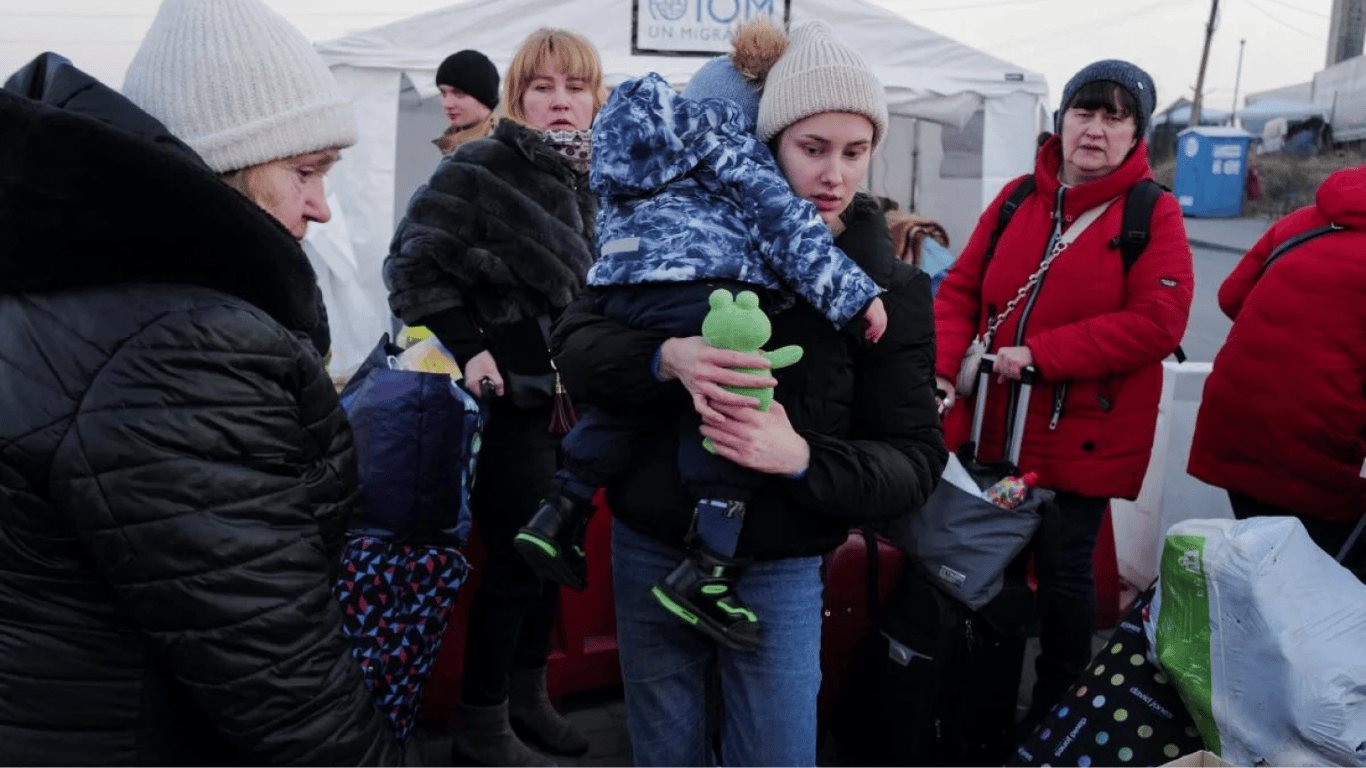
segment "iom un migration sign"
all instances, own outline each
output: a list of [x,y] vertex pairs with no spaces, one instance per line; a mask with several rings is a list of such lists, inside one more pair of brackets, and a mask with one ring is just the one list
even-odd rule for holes
[[790,0],[632,0],[632,54],[652,54],[713,56],[730,52],[730,34],[741,24],[756,17],[771,17],[785,25],[789,17]]

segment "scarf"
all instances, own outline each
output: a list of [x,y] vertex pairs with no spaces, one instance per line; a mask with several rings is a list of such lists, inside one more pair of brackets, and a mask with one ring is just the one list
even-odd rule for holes
[[563,157],[573,169],[581,173],[586,173],[589,169],[591,150],[591,130],[548,130],[540,133],[544,142],[552,149]]

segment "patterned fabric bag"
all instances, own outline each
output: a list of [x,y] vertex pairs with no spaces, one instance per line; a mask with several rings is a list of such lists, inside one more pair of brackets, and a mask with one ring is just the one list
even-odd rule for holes
[[408,740],[430,671],[439,653],[453,603],[468,573],[468,564],[463,553],[449,546],[398,544],[370,537],[351,539],[341,558],[341,570],[332,590],[343,607],[343,626],[353,642],[352,654],[361,665],[378,707],[391,719],[399,740]]

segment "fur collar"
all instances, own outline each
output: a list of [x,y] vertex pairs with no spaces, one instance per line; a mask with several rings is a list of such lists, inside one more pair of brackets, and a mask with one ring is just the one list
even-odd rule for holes
[[56,57],[68,69],[57,79],[54,67],[38,67],[38,76],[11,79],[6,88],[24,91],[25,97],[0,89],[0,294],[34,293],[135,282],[181,283],[218,289],[255,304],[289,329],[313,333],[322,325],[315,300],[316,277],[299,244],[271,215],[227,185],[162,126],[123,97]]

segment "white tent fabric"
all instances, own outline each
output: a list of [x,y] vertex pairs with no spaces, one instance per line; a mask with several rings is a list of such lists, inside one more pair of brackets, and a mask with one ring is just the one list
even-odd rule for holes
[[[1154,119],[1154,124],[1172,123],[1185,127],[1189,122],[1191,114],[1191,108],[1188,104],[1171,109]],[[1232,116],[1229,112],[1208,107],[1201,107],[1201,125],[1217,125],[1225,122]]]
[[[342,239],[327,231],[334,224],[311,226],[310,240],[325,265],[354,266],[354,273],[334,279],[359,281],[360,291],[333,291],[340,305],[328,307],[331,317],[389,317],[381,267],[394,228],[410,193],[428,177],[439,156],[428,140],[444,129],[433,81],[436,67],[448,53],[469,47],[483,52],[504,72],[520,42],[538,27],[562,27],[584,33],[600,50],[608,87],[653,70],[681,88],[706,58],[631,54],[631,0],[470,0],[377,28],[315,44],[357,110],[361,138],[330,174],[334,219],[344,224],[350,236]],[[841,39],[859,49],[886,86],[893,124],[870,172],[870,189],[907,205],[914,199],[920,212],[944,222],[956,247],[962,245],[983,208],[1007,181],[1031,168],[1037,134],[1048,112],[1045,78],[916,25],[891,12],[861,0],[791,0],[791,21],[819,18],[830,24]],[[940,179],[940,125],[961,129],[982,110],[980,176]],[[355,368],[389,324],[380,322],[368,335],[355,330],[356,323],[334,321],[333,372],[342,376]],[[328,254],[328,250],[350,246],[351,253]],[[363,306],[350,306],[361,295],[368,297]]]
[[[1301,120],[1315,116],[1327,120],[1330,110],[1326,107],[1310,103],[1299,102],[1276,98],[1268,98],[1254,103],[1238,111],[1237,116],[1243,128],[1256,136],[1266,136],[1266,128],[1270,122],[1279,118],[1286,120]],[[1275,135],[1279,138],[1285,126],[1281,125],[1281,130]]]
[[1236,115],[1241,119],[1256,119],[1263,120],[1275,117],[1284,117],[1292,119],[1302,119],[1317,115],[1326,119],[1330,110],[1326,107],[1310,103],[1295,102],[1279,99],[1266,99],[1240,109]]

